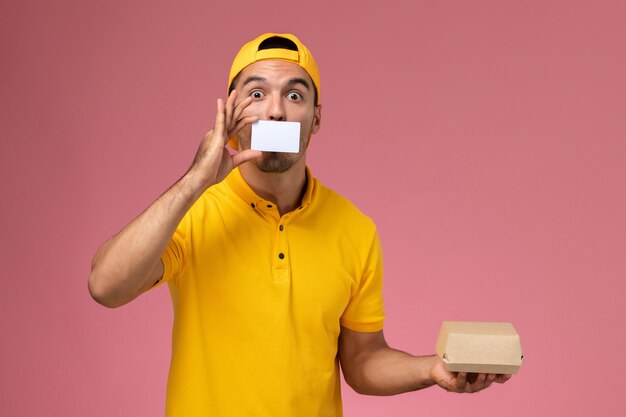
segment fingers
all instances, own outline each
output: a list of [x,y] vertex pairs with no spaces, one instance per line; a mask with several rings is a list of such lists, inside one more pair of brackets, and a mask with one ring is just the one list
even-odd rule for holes
[[231,137],[237,134],[244,127],[248,124],[252,123],[258,120],[258,116],[248,116],[244,118],[240,120],[239,120],[232,130],[229,131],[229,137]]
[[467,384],[467,373],[463,372],[459,372],[459,373],[456,378],[456,387],[460,393],[464,391]]
[[452,373],[446,370],[445,365],[441,362],[436,364],[431,370],[431,374],[434,382],[448,391],[460,393],[474,393],[485,389],[489,387],[494,383],[502,383],[510,379],[511,375],[505,375],[490,373],[472,373],[464,372]]
[[[212,131],[214,136],[220,138],[224,138],[225,128],[225,119],[224,104],[222,99],[217,99],[217,109],[216,113],[215,126]],[[221,145],[224,146],[224,144]]]
[[509,380],[510,379],[512,375],[510,374],[497,374],[499,375],[495,375],[494,382],[499,383],[503,383]]
[[479,391],[488,387],[487,382],[487,378],[486,380],[487,375],[483,373],[479,374],[474,382],[466,387],[466,392],[472,393],[475,392]]
[[228,132],[232,131],[234,127],[239,121],[243,112],[253,101],[252,97],[247,97],[243,100],[240,103],[236,104],[238,94],[236,90],[233,90],[230,94],[226,102],[225,109],[225,127]]
[[254,122],[258,120],[258,116],[249,116],[241,118],[244,109],[252,103],[252,98],[248,97],[240,103],[235,105],[237,94],[236,90],[232,91],[225,104],[222,99],[217,99],[217,105],[216,118],[214,132],[216,136],[224,139],[226,141],[221,145],[225,145],[228,139],[236,134],[246,125]]
[[252,102],[252,98],[248,97],[236,106],[233,113],[230,125],[228,125],[228,131],[229,137],[231,137],[238,133],[246,124],[252,123],[258,120],[258,116],[250,116],[242,117],[243,112]]
[[[241,118],[244,109],[250,105],[252,98],[247,98],[237,105],[234,104],[237,96],[236,89],[229,96],[225,104],[222,99],[217,98],[217,106],[215,124],[215,128],[204,136],[207,136],[212,133],[211,137],[221,138],[221,140],[214,140],[211,142],[220,147],[226,146],[227,141],[239,132],[245,126],[258,120],[258,116],[254,115]],[[209,140],[205,138],[205,141]]]
[[251,104],[253,100],[252,97],[247,97],[238,104],[234,109],[231,122],[231,126],[233,121],[237,121],[241,116],[244,110]]
[[233,116],[233,110],[235,107],[235,103],[237,95],[237,91],[233,90],[229,95],[226,102],[225,109],[225,125],[227,130],[230,130],[230,126],[232,122]]
[[487,388],[495,381],[496,375],[492,374],[487,374],[483,373],[477,374],[468,374],[464,372],[460,372],[456,377],[455,390],[456,392],[465,393],[472,393],[480,391]]
[[459,372],[455,375],[451,373],[449,379],[438,376],[435,376],[435,382],[443,388],[449,391],[460,393],[472,393],[484,390],[489,387],[494,383],[503,383],[510,379],[511,375],[476,373]]

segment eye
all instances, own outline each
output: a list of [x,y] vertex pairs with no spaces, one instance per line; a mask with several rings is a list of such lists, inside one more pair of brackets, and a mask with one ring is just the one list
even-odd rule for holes
[[254,99],[259,99],[263,97],[264,95],[264,93],[262,91],[258,90],[253,90],[250,94],[250,96]]
[[300,93],[296,92],[291,92],[289,93],[288,94],[288,98],[293,101],[299,101],[303,99],[302,95]]

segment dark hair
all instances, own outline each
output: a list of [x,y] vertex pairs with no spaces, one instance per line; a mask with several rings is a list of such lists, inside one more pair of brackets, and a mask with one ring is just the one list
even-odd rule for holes
[[[258,50],[275,49],[283,49],[295,51],[298,51],[297,45],[289,39],[281,37],[275,36],[266,39],[260,43]],[[239,79],[241,73],[238,73],[232,81],[229,87],[228,94],[230,94],[235,87]],[[316,107],[318,105],[317,92],[317,87],[313,85],[315,95],[314,98],[314,103]]]

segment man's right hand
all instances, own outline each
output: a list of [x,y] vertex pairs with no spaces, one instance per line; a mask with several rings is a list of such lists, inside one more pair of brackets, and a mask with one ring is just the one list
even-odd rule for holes
[[221,99],[217,99],[217,111],[214,129],[210,130],[204,137],[199,147],[193,162],[187,173],[199,181],[204,190],[214,184],[221,182],[234,168],[243,163],[259,157],[262,152],[250,150],[244,150],[231,155],[226,146],[229,138],[235,135],[245,126],[258,120],[258,116],[243,116],[244,111],[252,102],[252,98],[248,97],[236,104],[237,91],[233,89],[225,104]]
[[90,293],[95,300],[108,307],[118,307],[132,300],[155,285],[162,277],[164,270],[161,256],[181,220],[186,213],[207,188],[223,180],[234,167],[260,156],[262,152],[247,150],[231,155],[226,147],[228,139],[239,132],[243,127],[257,120],[257,116],[243,116],[244,111],[252,102],[252,98],[247,98],[236,104],[237,93],[233,91],[226,102],[218,100],[215,127],[205,135],[190,168],[184,176],[135,219],[100,247],[93,259],[91,273],[88,283]]

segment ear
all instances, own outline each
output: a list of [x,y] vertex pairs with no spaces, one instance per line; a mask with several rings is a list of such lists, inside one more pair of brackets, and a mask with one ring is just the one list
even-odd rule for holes
[[315,106],[314,111],[314,117],[313,121],[312,132],[313,134],[317,133],[320,128],[321,124],[321,114],[322,106],[323,105],[319,104]]

